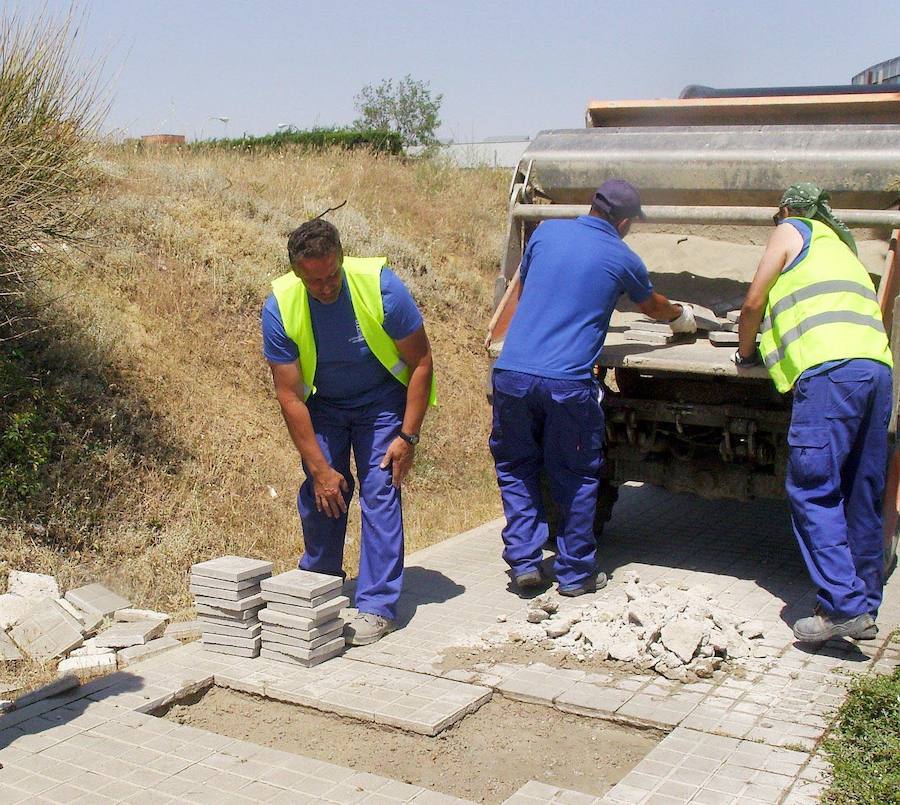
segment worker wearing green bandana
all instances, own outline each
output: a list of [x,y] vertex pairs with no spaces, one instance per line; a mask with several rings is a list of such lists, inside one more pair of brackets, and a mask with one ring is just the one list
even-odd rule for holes
[[[819,643],[837,636],[871,640],[878,634],[875,621],[882,598],[883,578],[882,500],[887,462],[887,426],[891,410],[892,360],[873,284],[857,255],[855,243],[846,226],[832,215],[827,194],[811,183],[793,184],[783,196],[772,233],[742,308],[739,329],[739,348],[733,359],[739,368],[763,360],[779,392],[793,392],[786,485],[795,536],[811,578],[818,590],[815,614],[797,621],[792,629],[799,642]],[[758,352],[755,341],[758,329],[762,335]]]

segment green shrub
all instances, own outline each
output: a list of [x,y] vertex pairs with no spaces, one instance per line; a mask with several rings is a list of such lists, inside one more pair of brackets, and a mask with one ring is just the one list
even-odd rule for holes
[[21,310],[35,284],[39,267],[48,265],[47,258],[55,247],[79,240],[88,222],[92,208],[87,193],[94,175],[90,158],[93,147],[93,135],[101,113],[97,100],[96,73],[84,69],[73,46],[77,31],[73,17],[59,18],[39,12],[33,16],[8,11],[0,13],[0,340],[21,331],[27,315]]
[[349,149],[361,148],[383,153],[397,155],[402,152],[402,140],[400,134],[391,131],[378,129],[316,128],[307,130],[290,129],[285,131],[259,136],[246,135],[239,138],[223,138],[198,141],[190,144],[190,148],[197,149],[217,148],[248,151],[274,149],[289,145],[315,150],[337,147]]

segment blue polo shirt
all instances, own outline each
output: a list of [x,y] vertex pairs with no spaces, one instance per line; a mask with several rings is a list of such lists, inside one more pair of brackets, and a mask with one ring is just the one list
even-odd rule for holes
[[625,292],[637,305],[651,297],[653,290],[647,269],[642,260],[623,241],[613,226],[602,218],[582,216],[572,220],[548,220],[539,225],[529,240],[520,266],[521,296],[495,367],[555,379],[589,379],[605,340],[611,315],[620,296]]
[[[324,304],[309,296],[309,305],[317,352],[317,365],[314,383],[317,389],[315,397],[338,407],[353,408],[379,401],[396,392],[401,385],[383,366],[372,353],[360,331],[353,309],[350,290],[345,279],[336,302]],[[381,271],[381,291],[385,317],[383,325],[385,332],[395,341],[408,337],[423,325],[422,317],[408,289],[389,268]],[[275,295],[270,295],[264,305],[261,319],[264,355],[267,361],[282,364],[293,363],[299,359],[299,348],[286,334]]]

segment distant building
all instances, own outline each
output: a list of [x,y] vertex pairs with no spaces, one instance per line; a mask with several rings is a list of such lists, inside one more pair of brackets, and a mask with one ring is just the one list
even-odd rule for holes
[[851,78],[852,84],[861,85],[900,85],[900,57],[896,57],[870,67]]

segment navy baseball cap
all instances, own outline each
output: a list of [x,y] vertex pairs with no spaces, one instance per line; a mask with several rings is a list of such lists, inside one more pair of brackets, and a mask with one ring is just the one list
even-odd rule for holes
[[620,179],[611,179],[604,182],[596,191],[592,203],[592,207],[604,213],[613,220],[617,221],[627,218],[636,218],[645,221],[645,216],[642,210],[640,197],[636,188],[627,181]]

